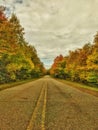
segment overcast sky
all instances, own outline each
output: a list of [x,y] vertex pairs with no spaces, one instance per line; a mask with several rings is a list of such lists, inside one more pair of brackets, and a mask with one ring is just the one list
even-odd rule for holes
[[52,64],[53,60],[56,56],[60,54],[67,55],[69,50],[74,50],[74,49],[82,47],[85,43],[91,42],[93,41],[93,37],[96,33],[97,30],[98,32],[98,0],[0,0],[0,4],[2,5],[3,4],[7,6],[7,13],[9,14],[14,11],[14,12],[20,20],[21,25],[24,27],[25,31],[25,35],[26,41],[35,46],[36,50],[37,48],[38,55],[40,58],[44,63],[46,67],[48,67]]

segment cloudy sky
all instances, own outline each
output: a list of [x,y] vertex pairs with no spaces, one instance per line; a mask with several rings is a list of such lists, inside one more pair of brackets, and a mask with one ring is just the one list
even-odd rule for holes
[[98,32],[98,0],[0,0],[0,4],[3,5],[7,6],[7,13],[9,16],[10,12],[15,12],[17,16],[20,20],[21,25],[25,28],[25,37],[28,42],[33,45],[34,45],[37,50],[38,54],[40,58],[44,63],[46,67],[48,67],[52,64],[53,60],[56,56],[60,54],[67,55],[69,50],[74,50],[74,49],[82,47],[85,43],[91,42],[93,41],[93,37],[96,33],[97,30]]

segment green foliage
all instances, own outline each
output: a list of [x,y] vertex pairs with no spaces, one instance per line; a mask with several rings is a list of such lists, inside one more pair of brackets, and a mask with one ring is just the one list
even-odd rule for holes
[[93,71],[89,72],[87,77],[87,81],[91,83],[97,83],[98,85],[98,71],[97,73]]

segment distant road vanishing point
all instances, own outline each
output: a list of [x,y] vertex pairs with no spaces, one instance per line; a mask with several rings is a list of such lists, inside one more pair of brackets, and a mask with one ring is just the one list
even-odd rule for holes
[[11,88],[5,89],[7,90],[0,91],[0,130],[98,130],[98,98],[92,95],[83,92],[65,84],[58,81],[48,76],[45,77],[28,83],[27,83]]

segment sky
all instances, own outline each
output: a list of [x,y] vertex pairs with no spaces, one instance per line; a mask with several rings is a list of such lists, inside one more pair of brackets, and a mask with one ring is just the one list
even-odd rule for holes
[[98,0],[0,0],[0,5],[5,5],[7,8],[6,12],[9,17],[12,12],[14,12],[20,20],[20,24],[24,27],[25,31],[25,35],[26,41],[33,45],[36,49],[39,57],[44,64],[46,68],[49,68],[53,62],[54,58],[59,55],[61,54],[65,56],[68,55],[69,50],[74,50],[78,48],[80,48],[86,43],[91,42],[92,44],[94,36],[98,30]]

